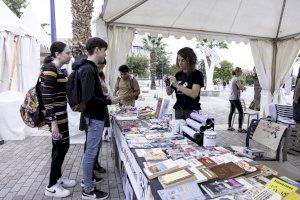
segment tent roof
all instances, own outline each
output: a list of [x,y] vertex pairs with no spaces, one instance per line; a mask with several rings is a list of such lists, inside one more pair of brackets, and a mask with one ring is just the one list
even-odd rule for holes
[[159,33],[166,35],[173,35],[178,37],[185,36],[188,38],[197,37],[211,37],[237,41],[242,40],[246,41],[250,38],[264,39],[283,38],[298,36],[300,32],[300,23],[297,22],[300,17],[300,0],[121,0],[105,0],[102,15],[103,19],[109,24],[115,24],[121,26],[133,27],[141,31]]
[[51,40],[49,35],[47,35],[46,31],[42,28],[40,23],[35,16],[30,8],[31,7],[27,7],[25,11],[21,17],[20,20],[23,26],[24,26],[31,31],[33,37],[34,37],[38,40],[41,45],[48,47],[50,47],[51,43]]
[[2,0],[0,0],[0,31],[9,31],[15,33],[13,34],[22,35],[27,33],[21,25],[20,20],[7,6]]

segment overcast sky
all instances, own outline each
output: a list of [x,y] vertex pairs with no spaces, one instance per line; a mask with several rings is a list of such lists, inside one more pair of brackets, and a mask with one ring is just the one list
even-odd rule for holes
[[[254,64],[253,61],[250,46],[242,43],[238,44],[234,43],[229,44],[229,49],[221,50],[216,50],[221,60],[227,60],[233,63],[235,67],[237,66],[246,69],[253,69]],[[58,38],[72,38],[72,33],[71,28],[72,16],[70,8],[71,6],[70,0],[55,0],[56,11],[56,15],[57,35]],[[28,0],[32,9],[38,20],[42,23],[50,23],[50,0]],[[173,37],[164,40],[164,42],[167,43],[167,52],[171,53],[172,62],[174,63],[176,58],[176,54],[179,49],[186,46],[194,48],[197,43],[195,40],[187,40],[183,38],[178,40]],[[95,0],[94,7],[95,7],[93,17],[97,16],[101,9],[102,0]],[[294,74],[297,74],[298,64],[296,68],[295,66]]]

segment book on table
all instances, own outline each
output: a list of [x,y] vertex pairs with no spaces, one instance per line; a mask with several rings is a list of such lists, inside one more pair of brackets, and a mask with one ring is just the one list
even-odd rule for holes
[[243,175],[245,172],[246,171],[234,163],[232,162],[228,162],[230,163],[226,163],[211,167],[210,170],[214,172],[218,177],[218,179],[227,179],[237,177]]
[[151,166],[146,167],[145,166],[144,171],[146,175],[149,179],[152,179],[165,174],[173,171],[179,168],[178,164],[174,161],[170,159],[164,161],[162,161],[155,164]]
[[212,180],[218,178],[218,176],[212,171],[208,168],[201,168],[199,169],[198,167],[198,169],[207,179],[208,180]]
[[164,153],[161,148],[153,148],[151,149],[135,149],[135,151],[138,157],[144,157],[144,155],[148,153],[159,154],[164,154]]
[[175,186],[182,185],[182,184],[190,182],[195,181],[197,180],[196,176],[188,169],[180,169],[182,170],[178,170],[171,173],[166,174],[162,176],[158,177],[158,179],[162,185],[164,187],[162,188],[167,188]]
[[277,178],[273,177],[265,186],[265,187],[279,194],[283,197],[287,196],[290,193],[297,191],[298,188],[297,187]]
[[147,153],[145,154],[144,155],[144,159],[147,161],[159,161],[166,160],[167,158],[166,154],[162,153]]
[[212,167],[217,165],[218,164],[211,159],[212,158],[206,157],[202,157],[204,158],[200,158],[199,161],[206,167]]
[[201,188],[212,198],[218,197],[221,196],[228,194],[234,194],[232,193],[242,192],[240,191],[244,190],[244,186],[240,183],[234,179],[229,179],[225,180],[222,180],[210,182],[205,183],[201,184]]

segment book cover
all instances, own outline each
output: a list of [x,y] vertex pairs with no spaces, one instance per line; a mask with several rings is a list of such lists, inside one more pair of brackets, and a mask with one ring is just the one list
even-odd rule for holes
[[209,180],[215,179],[219,177],[212,171],[208,168],[200,168],[199,171]]
[[283,200],[299,200],[300,198],[300,194],[299,194],[295,192],[291,192],[293,193],[289,193]]
[[243,160],[240,161],[236,163],[234,164],[236,164],[247,172],[251,173],[256,171],[257,169],[254,165],[250,163]]
[[230,163],[226,163],[215,166],[210,168],[218,177],[218,179],[225,179],[237,177],[244,174],[245,172],[244,170],[237,165],[232,162],[228,162]]
[[214,182],[205,183],[201,184],[201,188],[212,198],[224,195],[229,194],[235,193],[240,191],[243,189],[243,185],[234,179],[227,179],[229,180],[212,181]]
[[217,165],[218,164],[211,159],[212,158],[206,157],[202,157],[204,158],[200,158],[199,160],[204,166],[208,167],[212,167]]
[[157,153],[147,153],[143,155],[145,156],[144,157],[146,161],[157,161],[166,160],[167,158],[165,154],[163,153],[155,154]]
[[162,200],[196,200],[205,199],[205,197],[201,190],[196,182],[191,182],[189,183],[188,183],[170,188],[161,190],[158,190],[158,194],[159,194]]
[[182,169],[177,171],[176,171],[162,176],[158,178],[163,187],[166,188],[175,186],[183,184],[189,182],[194,181],[196,180],[196,176],[188,169]]
[[149,153],[160,154],[164,154],[161,148],[154,148],[150,149],[135,149],[135,151],[138,157],[144,157],[145,154]]
[[157,163],[151,166],[143,168],[146,175],[149,179],[152,179],[165,174],[173,171],[178,169],[178,166],[176,162],[170,159],[160,162]]
[[277,178],[273,178],[264,186],[267,188],[279,194],[283,197],[287,196],[290,193],[294,192],[298,189],[297,187],[283,181]]

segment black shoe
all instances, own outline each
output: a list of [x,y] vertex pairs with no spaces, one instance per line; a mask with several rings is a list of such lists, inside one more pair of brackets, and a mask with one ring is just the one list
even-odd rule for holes
[[109,194],[105,192],[99,190],[98,191],[95,187],[94,190],[88,193],[89,192],[85,192],[83,189],[82,195],[82,199],[86,199],[93,200],[95,199],[100,200],[104,200],[108,198],[109,196]]
[[[93,178],[93,184],[98,184],[104,181],[103,178],[99,177],[101,178],[99,178],[95,176]],[[81,187],[84,187],[84,182],[82,179],[81,183]]]
[[94,168],[94,171],[98,173],[106,173],[107,172],[105,168],[104,168],[99,165],[97,168]]

